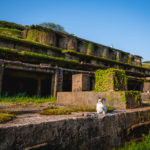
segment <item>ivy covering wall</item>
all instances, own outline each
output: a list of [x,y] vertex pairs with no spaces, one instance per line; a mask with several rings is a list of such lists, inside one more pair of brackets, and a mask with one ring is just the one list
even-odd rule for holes
[[95,88],[96,92],[113,91],[111,90],[120,91],[125,91],[126,89],[127,84],[127,80],[125,72],[125,70],[116,69],[110,68],[111,69],[103,70],[97,70],[95,74]]

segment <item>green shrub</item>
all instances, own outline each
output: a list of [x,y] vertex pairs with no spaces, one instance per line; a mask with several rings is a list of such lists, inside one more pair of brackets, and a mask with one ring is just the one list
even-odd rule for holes
[[144,138],[144,142],[140,142],[138,143],[132,142],[130,145],[126,144],[124,148],[119,148],[119,150],[150,150],[150,133],[146,136],[144,136],[145,140]]

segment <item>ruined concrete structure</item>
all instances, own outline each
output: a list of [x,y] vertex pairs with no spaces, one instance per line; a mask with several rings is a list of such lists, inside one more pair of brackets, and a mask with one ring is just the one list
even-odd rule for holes
[[99,44],[79,38],[73,35],[44,28],[39,26],[35,26],[25,27],[15,29],[15,34],[13,29],[6,26],[7,28],[3,27],[3,29],[0,33],[0,94],[9,93],[7,94],[11,96],[17,93],[21,93],[26,92],[27,95],[31,96],[35,95],[44,96],[56,96],[56,93],[60,91],[89,91],[94,90],[95,74],[96,69],[104,69],[113,68],[122,69],[126,71],[128,78],[127,90],[134,90],[143,91],[143,87],[148,84],[148,90],[149,88],[149,83],[144,84],[144,80],[146,77],[150,77],[150,69],[143,68],[141,65],[141,59],[142,57],[130,54],[120,50],[110,47]]

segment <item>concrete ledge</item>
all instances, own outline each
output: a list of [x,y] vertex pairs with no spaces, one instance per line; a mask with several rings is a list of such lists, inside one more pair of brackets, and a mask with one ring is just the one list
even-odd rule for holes
[[95,106],[97,102],[99,96],[106,99],[105,103],[108,107],[109,106],[121,109],[131,108],[135,108],[140,106],[141,102],[136,100],[135,97],[136,96],[127,96],[126,92],[123,91],[119,92],[111,91],[113,92],[84,92],[80,91],[82,92],[58,92],[57,95],[57,103],[60,104],[66,105],[83,106]]

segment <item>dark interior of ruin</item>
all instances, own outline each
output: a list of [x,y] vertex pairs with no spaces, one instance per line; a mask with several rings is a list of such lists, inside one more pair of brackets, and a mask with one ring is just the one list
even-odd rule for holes
[[65,72],[63,75],[63,91],[69,92],[67,91],[72,91],[72,74],[70,73]]
[[[14,70],[5,70],[3,78],[3,82],[2,87],[3,85],[2,95],[15,96],[19,94],[23,94],[26,96],[33,96],[38,95],[44,97],[50,96],[51,94],[51,75],[46,74],[42,73],[38,73],[22,71]],[[40,80],[40,85],[37,84],[39,84],[38,80],[39,82]],[[40,88],[40,93],[39,91]]]
[[127,88],[129,90],[142,91],[143,91],[143,82],[136,80],[134,80],[130,79],[129,81],[128,79]]

